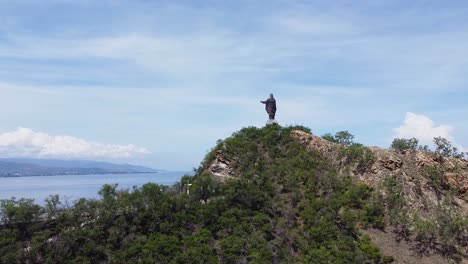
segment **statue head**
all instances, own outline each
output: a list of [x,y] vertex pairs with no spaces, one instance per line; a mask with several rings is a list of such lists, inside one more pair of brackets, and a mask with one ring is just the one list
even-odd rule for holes
[[273,94],[271,92],[270,97],[270,98],[274,98]]

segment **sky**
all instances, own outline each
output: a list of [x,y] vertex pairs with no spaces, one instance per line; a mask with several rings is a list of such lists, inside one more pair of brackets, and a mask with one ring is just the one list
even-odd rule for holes
[[468,151],[468,74],[468,1],[390,0],[360,1],[238,0],[234,1],[80,0],[0,0],[0,157],[18,157],[88,159],[134,163],[167,170],[189,170],[196,167],[216,142],[247,126],[264,127],[268,117],[261,102],[273,92],[278,104],[277,120],[282,125],[305,125],[317,136],[346,129],[356,136],[356,141],[373,146],[388,147],[394,137],[417,137],[421,143],[430,145],[433,137],[444,136],[462,151]]

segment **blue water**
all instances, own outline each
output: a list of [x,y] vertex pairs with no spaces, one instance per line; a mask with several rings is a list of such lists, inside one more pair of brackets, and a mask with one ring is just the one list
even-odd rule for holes
[[99,198],[98,192],[104,184],[111,184],[118,183],[118,189],[130,189],[134,186],[141,186],[146,183],[151,182],[159,184],[170,185],[180,180],[183,175],[188,174],[185,172],[160,172],[158,173],[122,174],[79,175],[47,176],[13,177],[0,177],[0,199],[9,199],[13,197],[20,198],[31,198],[35,200],[35,203],[43,205],[45,198],[52,194],[59,194],[62,201],[67,199],[70,203],[80,198]]

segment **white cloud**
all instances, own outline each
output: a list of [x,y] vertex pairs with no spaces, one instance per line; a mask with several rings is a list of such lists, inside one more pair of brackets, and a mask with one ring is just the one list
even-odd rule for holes
[[52,136],[46,133],[33,131],[32,129],[21,127],[12,132],[0,133],[0,157],[20,157],[43,158],[102,158],[106,159],[123,158],[130,158],[141,155],[150,154],[150,151],[145,148],[135,146],[131,144],[125,145],[101,144],[103,143],[92,142],[71,136],[65,135]]
[[[420,142],[420,144],[432,146],[433,142],[433,137],[443,137],[451,141],[456,146],[455,140],[452,134],[454,129],[452,126],[446,125],[435,125],[433,120],[426,116],[407,112],[405,117],[404,124],[399,127],[394,129],[395,134],[393,138],[409,138],[416,137]],[[461,151],[466,150],[461,146],[457,146]]]

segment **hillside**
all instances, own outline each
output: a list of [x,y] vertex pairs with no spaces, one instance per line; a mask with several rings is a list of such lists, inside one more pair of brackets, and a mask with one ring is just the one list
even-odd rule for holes
[[[264,128],[245,128],[218,143],[207,155],[193,176],[184,176],[180,182],[170,187],[150,183],[131,190],[118,190],[117,186],[105,185],[100,192],[101,200],[81,200],[68,208],[52,197],[46,207],[42,208],[27,200],[8,200],[0,202],[0,214],[4,223],[0,228],[0,263],[44,263],[315,263],[467,263],[466,160],[445,159],[431,153],[413,152],[400,152],[354,145],[346,147],[312,135],[307,128],[271,125]],[[47,214],[47,221],[38,221],[40,214]]]
[[5,176],[38,176],[61,175],[74,175],[97,174],[122,173],[131,173],[156,172],[156,170],[146,167],[127,164],[117,164],[106,162],[102,162],[82,160],[67,160],[45,159],[6,158],[2,158],[0,161],[0,177]]
[[[331,142],[301,130],[292,130],[289,135],[295,140],[305,147],[311,155],[319,155],[336,171],[336,175],[342,179],[349,179],[356,183],[363,183],[372,188],[379,201],[385,210],[385,228],[375,229],[362,228],[361,232],[372,237],[374,242],[381,246],[381,250],[395,258],[398,263],[448,263],[441,256],[446,257],[455,254],[454,259],[467,263],[468,243],[467,221],[468,213],[467,193],[468,187],[468,161],[464,159],[446,158],[431,152],[413,151],[396,151],[374,147],[359,147],[355,149]],[[229,152],[229,148],[224,144],[217,147],[211,161],[207,165],[205,169],[211,174],[223,181],[227,179],[236,179],[244,177],[238,166],[244,166],[243,161],[239,161],[239,154],[233,155]]]

